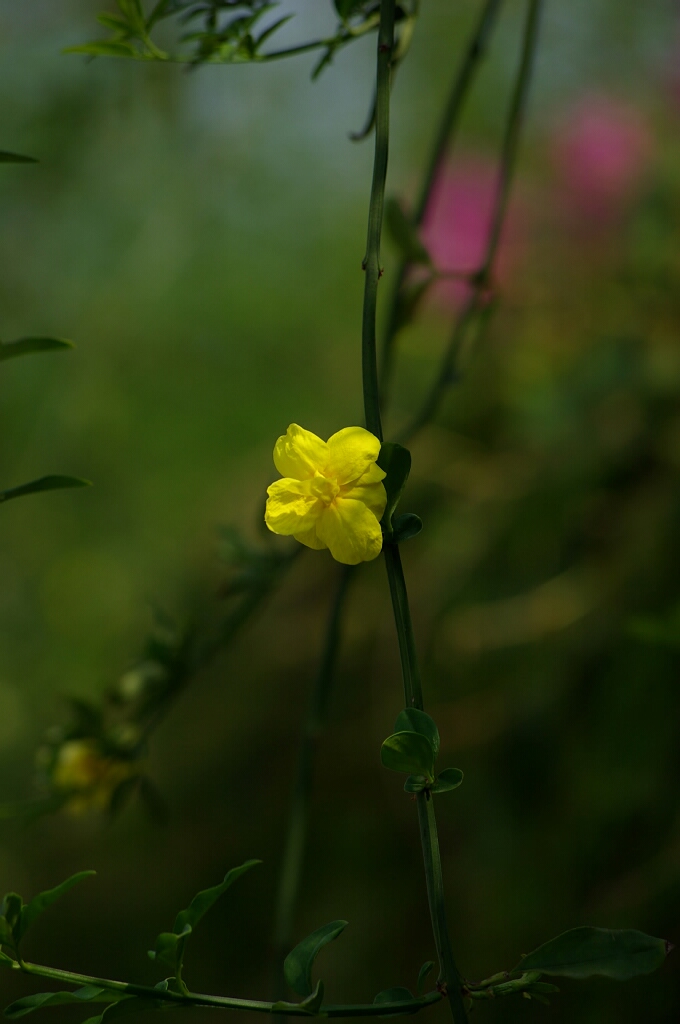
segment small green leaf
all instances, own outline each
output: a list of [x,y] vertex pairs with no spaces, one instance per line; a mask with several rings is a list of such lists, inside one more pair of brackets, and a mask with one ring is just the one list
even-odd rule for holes
[[390,533],[392,529],[392,518],[408,478],[411,466],[411,455],[409,450],[394,442],[383,442],[377,461],[378,466],[385,471],[386,476],[383,482],[387,495],[387,502],[382,521],[386,531]]
[[432,261],[428,252],[418,235],[417,230],[404,211],[398,199],[391,197],[385,201],[385,226],[390,236],[400,253],[403,259],[409,263],[431,266]]
[[405,513],[400,515],[393,521],[392,528],[393,531],[392,538],[395,543],[402,543],[418,535],[421,531],[423,527],[423,523],[419,516],[413,513]]
[[381,750],[381,760],[384,767],[394,771],[418,775],[425,775],[430,782],[433,778],[435,754],[432,744],[428,738],[419,733],[411,731],[402,731],[393,734],[384,741]]
[[190,925],[186,925],[186,930],[179,934],[166,932],[158,934],[154,950],[147,951],[149,958],[162,964],[176,973],[181,965],[186,939],[192,930]]
[[602,975],[619,981],[650,973],[662,965],[668,952],[667,943],[662,939],[651,937],[637,930],[614,930],[591,927],[576,927],[547,942],[523,958],[511,973],[515,974],[530,971],[538,971],[545,974],[581,979],[596,975]]
[[67,340],[47,337],[29,337],[6,343],[0,343],[0,362],[9,359],[37,352],[70,349],[75,347],[72,342]]
[[2,904],[0,906],[0,915],[10,929],[15,940],[18,941],[17,928],[23,905],[23,901],[21,896],[13,892],[8,892],[3,898]]
[[394,732],[411,731],[419,733],[427,738],[431,744],[436,759],[440,748],[440,738],[436,724],[429,714],[416,708],[406,708],[397,715]]
[[32,899],[27,905],[22,908],[16,932],[17,942],[21,939],[28,929],[41,914],[79,882],[96,875],[96,870],[87,870],[75,874],[53,889],[42,892]]
[[434,783],[430,788],[432,793],[441,793],[450,791],[459,787],[463,780],[464,776],[461,770],[454,768],[449,768],[442,771],[437,777]]
[[91,482],[80,478],[60,475],[49,475],[23,485],[0,492],[0,502],[30,494],[45,491],[91,486]]
[[17,1019],[44,1007],[73,1003],[88,1002],[111,1002],[111,992],[104,989],[92,986],[85,986],[72,992],[66,991],[39,993],[20,998],[9,1005],[4,1012],[5,1017],[12,1019]]
[[427,777],[423,775],[409,775],[404,784],[404,791],[411,794],[415,794],[421,792],[428,787],[429,781]]
[[10,163],[33,164],[39,162],[34,158],[14,153],[0,150],[0,163]]
[[128,21],[119,15],[113,14],[103,13],[96,16],[96,20],[105,27],[113,31],[126,34],[129,29]]
[[[403,987],[394,987],[377,993],[374,999],[374,1004],[391,1004],[410,1003],[414,1001],[414,997],[410,991]],[[403,1012],[395,1011],[397,1012],[381,1014],[380,1017],[402,1016]],[[414,1012],[419,1007],[415,1006]]]
[[423,996],[425,989],[425,984],[428,977],[435,965],[433,961],[427,961],[422,966],[419,972],[417,981],[416,990],[418,996]]
[[0,950],[0,966],[13,967],[15,962],[8,956]]
[[187,909],[179,912],[174,923],[173,932],[177,935],[183,934],[188,927],[193,930],[204,915],[224,892],[240,877],[251,868],[262,862],[254,859],[247,861],[242,865],[231,870],[226,874],[224,880],[218,885],[209,889],[199,892],[194,898]]
[[284,974],[287,982],[296,993],[304,997],[310,997],[314,991],[312,983],[312,969],[316,958],[323,947],[341,934],[348,922],[343,920],[336,920],[318,929],[306,937],[289,953],[284,962]]

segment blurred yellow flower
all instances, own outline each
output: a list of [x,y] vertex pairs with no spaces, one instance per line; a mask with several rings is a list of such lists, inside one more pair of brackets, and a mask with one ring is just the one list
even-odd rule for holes
[[94,740],[72,740],[64,743],[59,749],[52,771],[52,782],[56,789],[70,794],[65,807],[74,814],[81,814],[91,810],[108,810],[114,792],[121,783],[138,774],[140,765],[134,761],[105,756]]
[[283,477],[268,488],[265,523],[272,532],[293,537],[312,549],[329,549],[336,561],[351,565],[376,558],[382,547],[381,519],[386,505],[386,493],[382,481],[386,474],[376,463],[381,445],[377,437],[361,427],[346,427],[331,436],[327,442],[296,424],[290,424],[286,434],[278,439],[274,449],[274,464]]

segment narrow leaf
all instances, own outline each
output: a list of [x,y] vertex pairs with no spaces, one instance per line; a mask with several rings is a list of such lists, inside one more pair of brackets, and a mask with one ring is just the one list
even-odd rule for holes
[[411,454],[407,449],[395,442],[383,442],[377,461],[380,468],[384,470],[387,475],[383,482],[387,493],[387,502],[382,521],[387,531],[391,531],[392,525],[392,517],[402,493],[409,475],[411,466]]
[[91,486],[91,482],[80,478],[60,475],[50,475],[38,479],[26,484],[0,492],[0,502],[30,494],[45,491]]
[[433,777],[435,754],[431,743],[428,738],[419,733],[410,731],[404,731],[393,734],[384,741],[381,750],[381,761],[384,767],[394,771],[427,776],[429,782]]
[[396,518],[393,523],[393,536],[392,538],[395,543],[402,543],[418,535],[421,531],[423,527],[423,523],[419,516],[413,513],[404,513]]
[[9,359],[37,352],[69,349],[74,348],[73,342],[63,339],[44,337],[30,337],[7,343],[0,343],[0,362]]
[[14,961],[0,950],[0,966],[13,967]]
[[[395,1004],[412,1003],[414,1000],[412,993],[407,989],[403,987],[395,987],[379,992],[374,999],[374,1004]],[[395,1013],[387,1013],[379,1015],[382,1017],[398,1016],[404,1016],[403,1011],[395,1010]],[[417,1004],[413,1008],[414,1012],[419,1008]]]
[[391,197],[386,200],[385,207],[385,222],[386,228],[392,240],[400,252],[403,259],[409,263],[431,265],[431,257],[418,235],[417,230],[405,213],[397,198]]
[[394,729],[395,733],[405,731],[411,731],[419,733],[427,738],[431,744],[436,758],[440,748],[440,738],[436,724],[432,718],[425,712],[415,708],[405,708],[397,717]]
[[17,929],[17,940],[18,942],[33,923],[43,912],[77,884],[87,878],[94,877],[97,873],[91,869],[75,874],[53,889],[42,892],[32,899],[27,905],[22,908]]
[[404,791],[410,794],[416,794],[428,788],[429,779],[423,775],[409,775],[404,784]]
[[431,788],[432,793],[441,793],[450,791],[459,787],[463,780],[464,776],[461,770],[454,768],[449,768],[442,771],[437,777]]
[[223,882],[212,888],[199,892],[194,898],[187,909],[179,912],[176,918],[173,930],[176,935],[183,933],[188,925],[190,929],[194,929],[203,916],[223,893],[240,877],[252,867],[262,862],[254,859],[247,861],[242,865],[231,870],[226,874]]
[[602,975],[619,981],[650,973],[662,965],[668,952],[667,943],[662,939],[651,937],[637,930],[614,930],[591,927],[577,927],[561,934],[525,956],[511,973],[515,974],[530,971],[538,971],[545,974],[581,979],[596,975]]
[[0,150],[0,163],[10,163],[33,164],[39,162],[34,158],[14,153]]
[[109,1002],[111,998],[111,992],[104,989],[91,986],[85,986],[72,992],[66,991],[39,993],[20,998],[9,1005],[4,1012],[5,1017],[12,1019],[17,1019],[44,1007],[83,1002],[98,1002],[102,1001]]
[[316,958],[323,947],[341,934],[348,922],[341,920],[336,920],[318,929],[306,937],[289,953],[284,962],[284,973],[286,980],[292,989],[299,995],[306,997],[313,995],[312,970]]
[[428,977],[435,965],[433,961],[427,961],[422,966],[419,972],[417,981],[416,990],[418,996],[423,996],[425,989],[425,984]]

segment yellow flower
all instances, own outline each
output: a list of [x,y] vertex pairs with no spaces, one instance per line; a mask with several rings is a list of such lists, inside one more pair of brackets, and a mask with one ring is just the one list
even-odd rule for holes
[[351,565],[374,559],[381,552],[382,536],[380,522],[386,503],[386,493],[382,481],[386,474],[376,464],[381,445],[377,437],[361,427],[347,427],[332,435],[327,442],[296,424],[290,424],[286,434],[278,439],[274,449],[274,464],[283,477],[268,488],[265,522],[272,532],[293,537],[312,549],[328,549],[337,561]]
[[110,805],[114,792],[121,783],[138,774],[140,766],[136,762],[105,756],[94,740],[72,740],[64,743],[59,749],[52,772],[52,782],[56,789],[71,794],[66,806],[71,813],[81,814],[91,810],[106,810]]

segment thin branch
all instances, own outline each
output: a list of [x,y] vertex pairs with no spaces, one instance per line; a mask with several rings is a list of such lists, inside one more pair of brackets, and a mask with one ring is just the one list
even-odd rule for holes
[[498,179],[489,235],[481,265],[472,279],[472,290],[457,318],[438,373],[419,410],[401,436],[407,440],[436,414],[444,396],[455,379],[458,359],[470,326],[487,306],[491,277],[506,216],[510,189],[514,174],[521,131],[524,121],[536,50],[543,0],[529,0],[523,39],[521,56],[508,114],[502,146]]
[[[455,77],[440,121],[420,188],[413,216],[413,224],[417,228],[422,224],[438,170],[457,130],[464,104],[476,74],[487,51],[491,35],[503,0],[486,0],[472,34]],[[400,300],[410,265],[408,259],[402,259],[396,273],[389,304],[381,354],[381,396],[384,409],[393,370],[395,354],[395,340],[399,330]]]

